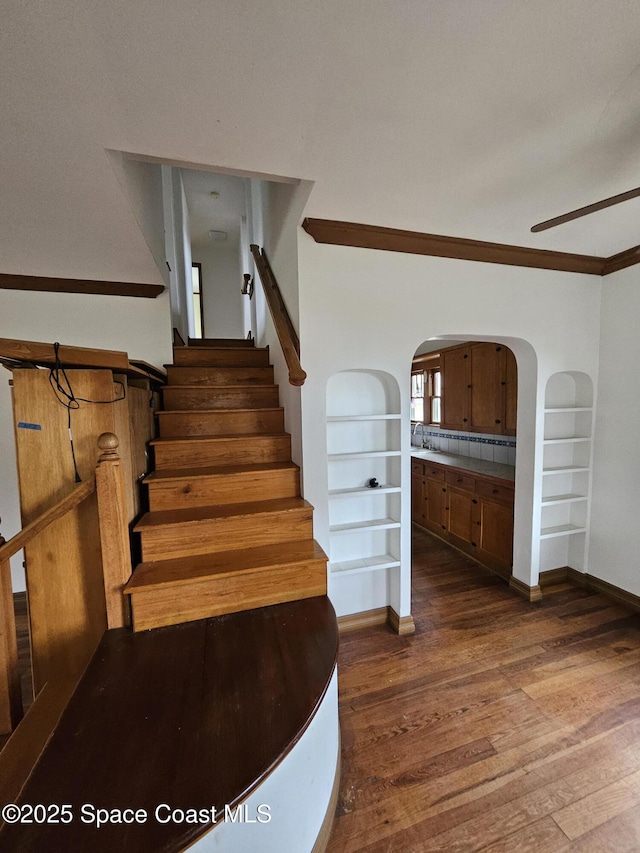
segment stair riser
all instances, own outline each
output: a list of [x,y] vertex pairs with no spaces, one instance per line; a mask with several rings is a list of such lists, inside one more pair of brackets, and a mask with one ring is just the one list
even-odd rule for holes
[[231,411],[218,412],[162,413],[158,418],[160,437],[168,437],[240,435],[284,432],[284,410],[265,411],[261,410]]
[[143,562],[212,553],[240,548],[249,548],[312,537],[312,511],[306,508],[284,512],[228,518],[204,519],[196,523],[148,529],[141,533]]
[[326,594],[327,586],[325,560],[318,560],[277,567],[233,577],[217,578],[155,590],[140,592],[131,595],[134,630],[139,631],[241,611]]
[[241,408],[256,408],[275,407],[279,406],[279,394],[277,386],[271,386],[231,389],[222,389],[209,386],[204,386],[200,388],[182,388],[175,386],[167,386],[163,391],[164,410],[236,409]]
[[221,475],[180,480],[167,483],[149,483],[149,505],[150,511],[187,508],[292,497],[299,496],[299,472],[296,468],[282,471],[274,471]]
[[201,466],[216,466],[252,464],[289,461],[291,457],[290,435],[284,435],[265,438],[257,436],[246,439],[222,439],[218,441],[206,442],[197,441],[163,445],[155,445],[155,466],[158,470],[174,468],[191,468]]
[[274,381],[273,367],[167,367],[167,381],[169,385],[231,385],[235,384],[246,385],[272,385]]
[[174,349],[174,365],[179,366],[269,366],[269,353],[267,349],[245,348],[247,349],[222,348],[215,351],[209,350],[202,347],[182,347]]

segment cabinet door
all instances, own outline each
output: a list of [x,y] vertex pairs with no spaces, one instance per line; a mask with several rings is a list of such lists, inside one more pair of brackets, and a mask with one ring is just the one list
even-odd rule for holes
[[445,512],[447,489],[441,480],[434,480],[428,477],[425,481],[426,497],[426,504],[424,522],[425,526],[441,534],[446,529]]
[[477,548],[479,528],[477,524],[479,503],[473,492],[464,491],[453,487],[448,487],[447,495],[448,515],[448,530],[450,534],[468,545]]
[[505,348],[506,353],[504,382],[505,390],[505,428],[504,433],[508,435],[516,435],[517,389],[517,367],[515,357],[509,348]]
[[411,511],[412,521],[422,525],[424,524],[425,501],[424,500],[424,478],[422,472],[422,464],[418,468],[412,465],[411,494]]
[[442,416],[441,427],[460,430],[468,430],[469,412],[469,385],[470,381],[469,368],[469,351],[467,347],[460,347],[442,351],[441,361],[442,383]]
[[504,433],[504,412],[505,386],[503,385],[506,348],[502,345],[493,343],[478,343],[470,346],[470,410],[469,429],[486,433]]
[[501,565],[508,569],[512,564],[513,538],[513,511],[512,507],[481,499],[481,537],[480,546],[483,551]]

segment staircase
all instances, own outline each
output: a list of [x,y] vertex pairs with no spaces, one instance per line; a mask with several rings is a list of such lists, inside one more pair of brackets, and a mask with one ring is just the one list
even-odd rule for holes
[[290,436],[284,432],[284,414],[266,348],[255,348],[253,340],[209,339],[174,348],[174,364],[167,367],[167,384],[163,392],[163,410],[158,412],[159,436],[153,443],[156,469],[145,478],[149,493],[149,511],[134,528],[141,538],[142,560],[124,590],[131,598],[134,630],[138,631],[326,594],[326,555],[313,539],[311,505],[300,496],[299,468],[291,461]]

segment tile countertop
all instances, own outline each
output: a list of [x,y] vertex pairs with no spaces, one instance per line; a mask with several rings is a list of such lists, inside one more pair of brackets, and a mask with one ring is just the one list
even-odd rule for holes
[[515,478],[515,467],[510,465],[492,462],[470,457],[435,451],[423,450],[412,446],[411,451],[412,458],[424,460],[469,471],[476,474],[494,477],[513,482]]

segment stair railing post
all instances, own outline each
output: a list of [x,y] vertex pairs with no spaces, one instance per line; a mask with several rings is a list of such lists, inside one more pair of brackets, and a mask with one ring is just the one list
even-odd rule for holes
[[103,570],[107,623],[108,629],[128,626],[130,622],[129,605],[122,591],[132,573],[129,531],[126,507],[126,496],[124,472],[120,457],[117,452],[119,441],[115,433],[102,433],[98,439],[98,447],[102,451],[96,467],[96,486]]
[[[20,678],[18,667],[18,653],[10,559],[0,560],[0,734],[10,734],[22,718],[23,712]],[[0,534],[0,547],[6,543],[4,537]]]

